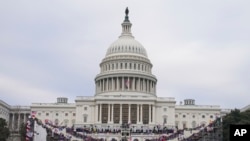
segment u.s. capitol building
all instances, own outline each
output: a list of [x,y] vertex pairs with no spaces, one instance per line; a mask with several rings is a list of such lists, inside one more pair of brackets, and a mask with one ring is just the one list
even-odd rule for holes
[[[177,104],[175,98],[169,97],[157,97],[157,78],[151,71],[153,66],[148,57],[146,49],[136,40],[132,34],[131,29],[132,25],[129,19],[127,9],[125,18],[122,24],[122,32],[118,39],[112,43],[108,49],[105,56],[100,64],[100,72],[95,78],[95,95],[91,97],[79,96],[75,98],[75,103],[68,103],[66,98],[58,98],[56,103],[32,103],[29,110],[36,112],[36,117],[44,122],[47,118],[58,125],[65,125],[71,127],[73,124],[75,128],[80,127],[87,127],[92,126],[113,128],[118,127],[123,123],[128,123],[138,128],[145,127],[153,127],[157,125],[182,128],[192,128],[203,124],[207,125],[211,121],[213,121],[216,117],[221,115],[221,110],[220,106],[212,105],[196,105],[194,99],[185,99],[182,104]],[[15,113],[15,110],[8,109],[8,106],[5,102],[5,111],[10,112],[6,118],[11,128],[12,129],[18,126],[14,125],[21,122],[28,117],[26,113],[20,116],[23,118],[19,120],[20,114]]]

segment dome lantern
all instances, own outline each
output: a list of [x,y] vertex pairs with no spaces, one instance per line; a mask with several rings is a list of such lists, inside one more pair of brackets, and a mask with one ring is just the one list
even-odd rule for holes
[[131,27],[132,25],[129,20],[129,16],[128,15],[129,13],[128,6],[125,11],[125,15],[126,13],[125,18],[122,24],[122,33],[120,37],[120,38],[125,36],[130,37],[134,38],[133,37],[131,31]]

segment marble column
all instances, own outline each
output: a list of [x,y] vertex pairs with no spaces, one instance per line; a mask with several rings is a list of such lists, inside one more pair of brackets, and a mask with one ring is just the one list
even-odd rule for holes
[[21,118],[20,113],[18,113],[17,126],[17,130],[19,130],[20,126],[20,116]]
[[24,113],[24,121],[23,121],[25,124],[27,119],[26,118],[26,113]]
[[124,91],[124,77],[122,77],[122,91]]
[[110,104],[108,104],[108,118],[107,123],[111,122],[110,121]]
[[106,78],[106,91],[109,91],[109,80],[110,79]]
[[104,79],[100,80],[102,81],[102,92],[104,92]]
[[120,121],[119,121],[121,125],[122,123],[122,104],[120,104]]
[[114,91],[114,78],[112,76],[111,81],[112,85],[111,86],[111,90]]
[[117,77],[117,78],[117,90],[120,90],[120,83],[119,85],[120,81],[119,77]]
[[129,91],[131,88],[130,82],[131,84],[129,76],[127,79],[128,83],[127,81],[128,85],[128,87],[127,85]]
[[149,124],[151,124],[151,104],[149,104]]
[[14,120],[15,115],[16,114],[12,113],[13,117],[12,115],[12,124],[11,122],[12,126],[12,131],[14,129],[14,125],[15,119]]
[[156,94],[156,83],[154,83],[154,91]]
[[147,80],[147,90],[148,94],[150,92],[149,89],[150,91],[149,87],[150,85],[149,84],[150,80]]
[[142,113],[143,114],[142,110],[143,108],[143,104],[141,104],[140,109],[140,113],[141,111],[140,116],[141,114],[140,119],[140,123],[143,123],[142,118],[143,120],[142,116],[143,117]]
[[15,127],[15,113],[13,113],[12,122],[12,128],[14,131]]
[[137,104],[137,122],[135,123],[139,124],[139,104]]
[[146,92],[146,81],[147,80],[143,79],[143,91]]
[[128,104],[129,108],[128,106],[129,110],[128,108],[129,111],[128,112],[128,123],[131,123],[131,104]]
[[141,80],[142,79],[138,78],[138,84],[139,88],[138,86],[138,91],[141,91]]
[[112,104],[112,108],[111,117],[111,123],[114,123],[113,119],[114,115],[114,104]]
[[135,78],[137,79],[136,83],[137,81],[136,86],[136,91],[140,91],[139,78]]
[[152,116],[152,123],[155,124],[155,105],[153,105],[152,113],[153,111]]
[[100,121],[97,119],[99,119],[98,112],[99,114],[98,109],[98,104],[96,104],[95,107],[95,117],[96,117],[95,121],[98,122]]
[[132,82],[132,88],[131,88],[134,92],[135,90],[135,77],[133,77]]
[[99,117],[100,115],[99,120],[100,118],[100,123],[102,123],[102,104],[100,104],[100,112]]

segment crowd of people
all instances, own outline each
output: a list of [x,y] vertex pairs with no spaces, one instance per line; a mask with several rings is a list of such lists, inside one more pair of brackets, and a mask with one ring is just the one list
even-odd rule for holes
[[[158,126],[156,126],[152,128],[148,128],[142,127],[139,129],[133,126],[132,125],[129,129],[131,134],[170,134],[176,132],[177,132],[177,128],[166,128],[168,127],[161,128]],[[92,127],[85,128],[87,127],[80,128],[76,128],[76,132],[83,132],[87,134],[100,133],[111,133],[116,134],[121,132],[121,127],[117,127],[111,128],[109,126],[105,128],[104,127],[100,127],[92,126]],[[74,127],[70,128],[67,128],[68,131],[73,129]]]
[[[149,135],[147,134],[156,135],[160,135],[160,137],[156,139],[147,139],[147,141],[163,141],[181,137],[184,133],[184,130],[180,130],[174,129],[173,128],[169,129],[165,127],[162,129],[158,128],[160,127],[155,126],[155,127],[151,129],[143,128],[143,126],[140,130],[133,127],[130,128],[130,131],[131,135],[139,134],[142,135]],[[78,138],[82,138],[86,140],[99,140],[97,139],[90,139],[90,135],[88,134],[117,134],[121,133],[121,129],[119,128],[110,129],[108,128],[99,128],[95,127],[87,128],[77,128],[75,131],[73,127],[71,128],[66,128],[66,132]]]
[[199,128],[199,132],[195,133],[193,133],[190,137],[182,139],[181,141],[196,141],[202,138],[203,138],[209,134],[214,133],[216,132],[217,128],[218,127],[219,127],[221,122],[221,118],[217,118],[217,119],[210,123],[209,125],[205,126],[204,125],[200,127]]
[[[45,121],[45,124],[44,124],[36,118],[38,124],[47,130],[47,137],[48,137],[59,140],[60,141],[69,141],[73,137],[81,139],[88,141],[99,141],[104,139],[97,139],[92,137],[92,134],[120,134],[122,130],[121,127],[117,127],[111,128],[108,126],[107,128],[103,128],[94,126],[89,127],[77,128],[71,127],[71,128],[64,126],[58,126],[49,121]],[[201,126],[194,128],[190,131],[199,129],[201,130],[197,133],[192,134],[189,138],[184,138],[184,130],[178,130],[177,126],[176,128],[171,127],[171,128],[156,126],[152,128],[141,127],[140,129],[139,129],[132,125],[128,126],[131,135],[139,134],[142,135],[160,135],[160,137],[156,139],[147,139],[147,141],[162,141],[171,140],[177,138],[181,141],[193,141],[197,140],[208,133],[213,132],[214,132],[214,127],[218,124],[218,120],[215,120],[215,121],[211,123],[207,126]],[[66,130],[66,134],[63,133],[62,130]]]

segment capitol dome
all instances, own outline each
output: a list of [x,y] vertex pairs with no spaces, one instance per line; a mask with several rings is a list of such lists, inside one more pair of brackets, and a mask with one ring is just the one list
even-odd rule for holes
[[157,80],[155,76],[151,72],[152,66],[153,66],[147,56],[147,53],[144,47],[139,42],[135,40],[131,32],[131,27],[132,25],[129,20],[128,13],[128,9],[125,10],[126,15],[124,20],[122,24],[122,32],[118,39],[110,45],[110,46],[107,50],[106,54],[104,58],[100,64],[100,73],[96,76],[95,80],[96,86],[96,95],[130,95],[135,96],[133,95],[150,96],[156,96],[156,84]]
[[148,58],[147,57],[147,55],[146,51],[142,45],[137,41],[136,41],[132,35],[131,31],[131,27],[132,25],[129,20],[128,14],[128,10],[127,9],[125,18],[122,24],[122,32],[119,38],[120,39],[118,39],[110,45],[109,49],[107,50],[106,57],[119,54],[127,54],[136,55],[144,57]]
[[126,53],[142,56],[147,57],[147,53],[143,46],[131,36],[125,36],[121,35],[116,41],[112,43],[107,51],[106,56],[106,57],[118,54],[119,53]]

